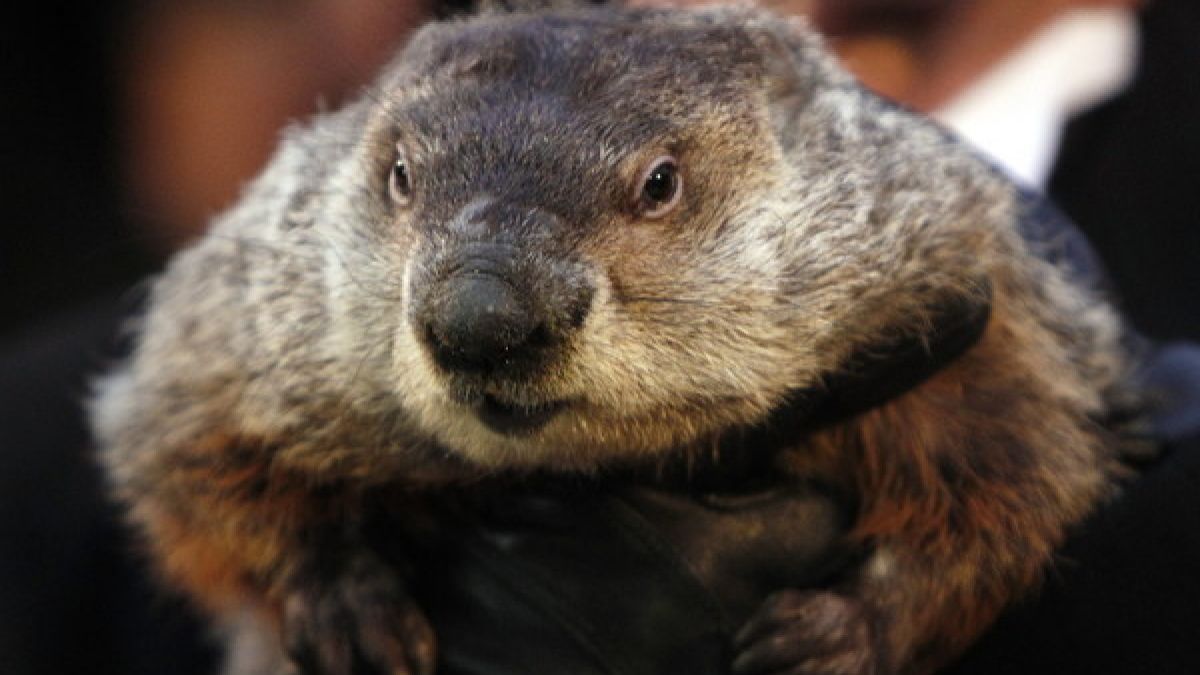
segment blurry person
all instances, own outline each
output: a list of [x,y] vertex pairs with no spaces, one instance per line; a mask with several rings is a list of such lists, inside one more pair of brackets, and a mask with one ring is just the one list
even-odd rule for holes
[[1141,331],[1160,340],[1200,338],[1200,222],[1200,108],[1200,43],[1194,39],[1200,27],[1200,6],[1183,0],[869,0],[823,0],[812,3],[813,19],[829,36],[846,63],[867,85],[913,108],[932,114],[982,149],[1024,183],[1045,189],[1088,235],[1111,273],[1124,310]]
[[235,199],[243,183],[256,174],[274,148],[281,128],[358,94],[411,28],[432,11],[432,0],[172,0],[105,0],[92,3],[53,3],[25,8],[20,19],[4,23],[0,72],[4,73],[5,95],[0,98],[0,119],[10,131],[0,142],[0,189],[8,225],[0,234],[0,336],[88,297],[100,288],[128,286],[154,269],[166,254],[204,228],[211,217]]
[[357,95],[390,56],[409,30],[431,12],[431,0],[330,0],[223,2],[179,0],[171,3],[150,3],[129,23],[127,43],[122,53],[124,166],[129,204],[139,220],[138,226],[158,251],[169,251],[199,234],[218,211],[235,201],[243,184],[260,170],[277,145],[281,127],[305,119],[319,109],[336,108]]

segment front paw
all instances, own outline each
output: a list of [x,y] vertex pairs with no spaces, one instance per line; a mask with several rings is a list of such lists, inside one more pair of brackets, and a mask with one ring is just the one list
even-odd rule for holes
[[314,569],[300,575],[288,586],[283,603],[283,641],[285,650],[300,675],[351,675],[355,673],[372,672],[387,675],[433,675],[436,657],[435,635],[423,613],[409,595],[402,581],[393,570],[372,556],[361,554],[332,570]]
[[734,638],[736,656],[732,670],[735,675],[880,675],[884,672],[869,614],[861,602],[829,591],[782,590],[769,597]]

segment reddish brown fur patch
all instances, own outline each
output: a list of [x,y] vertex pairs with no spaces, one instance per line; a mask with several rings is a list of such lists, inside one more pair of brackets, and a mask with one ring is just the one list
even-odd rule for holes
[[860,497],[860,512],[852,537],[890,555],[886,575],[875,579],[868,570],[856,589],[888,622],[888,649],[899,661],[915,660],[909,672],[926,672],[955,654],[980,633],[1009,601],[1036,586],[1067,526],[1081,519],[1102,495],[1108,484],[1102,438],[1075,401],[1061,400],[1061,388],[1049,385],[1047,378],[1072,377],[1070,368],[1039,349],[1029,324],[1021,324],[998,302],[990,326],[979,344],[959,360],[911,392],[844,425],[817,434],[811,456],[835,476],[853,476],[851,487]]
[[299,531],[316,527],[343,512],[341,506],[320,499],[318,490],[300,477],[273,468],[271,447],[263,442],[216,433],[153,471],[154,491],[135,502],[132,516],[146,527],[164,574],[173,582],[186,588],[208,608],[221,611],[271,591],[270,582],[286,575],[286,570],[302,558],[294,548],[304,540]]

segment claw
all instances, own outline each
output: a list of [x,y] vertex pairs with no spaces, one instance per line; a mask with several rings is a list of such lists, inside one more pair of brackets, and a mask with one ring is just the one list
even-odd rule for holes
[[283,604],[283,643],[287,654],[300,675],[351,675],[369,666],[372,671],[398,675],[433,675],[436,658],[436,640],[432,628],[395,573],[380,561],[360,555],[350,564],[342,566],[331,576],[306,575],[292,584]]
[[784,590],[769,597],[733,639],[737,656],[732,665],[733,675],[761,675],[785,673],[797,675],[879,675],[880,661],[869,616],[859,601],[827,591],[808,591]]

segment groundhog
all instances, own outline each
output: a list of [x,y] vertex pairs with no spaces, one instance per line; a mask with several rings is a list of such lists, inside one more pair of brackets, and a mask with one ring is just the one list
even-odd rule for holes
[[[389,673],[433,672],[436,638],[396,566],[383,563],[361,535],[365,510],[382,496],[417,513],[444,492],[530,474],[590,476],[712,461],[731,432],[773,424],[767,470],[776,481],[823,485],[853,497],[853,519],[843,539],[865,552],[853,571],[828,588],[775,588],[731,639],[735,673],[928,673],[956,655],[1014,599],[1034,588],[1066,531],[1112,492],[1118,469],[1113,434],[1104,425],[1129,371],[1117,315],[1099,296],[1040,255],[1017,231],[1022,200],[1016,187],[933,124],[872,96],[836,64],[806,24],[744,7],[695,10],[589,8],[491,14],[429,25],[418,33],[359,101],[289,131],[272,163],[201,241],[176,257],[154,286],[131,359],[99,383],[93,422],[111,480],[165,576],[217,615],[259,611],[303,672],[349,673],[357,660]],[[904,387],[854,375],[949,350]],[[856,401],[812,417],[847,381]]]

